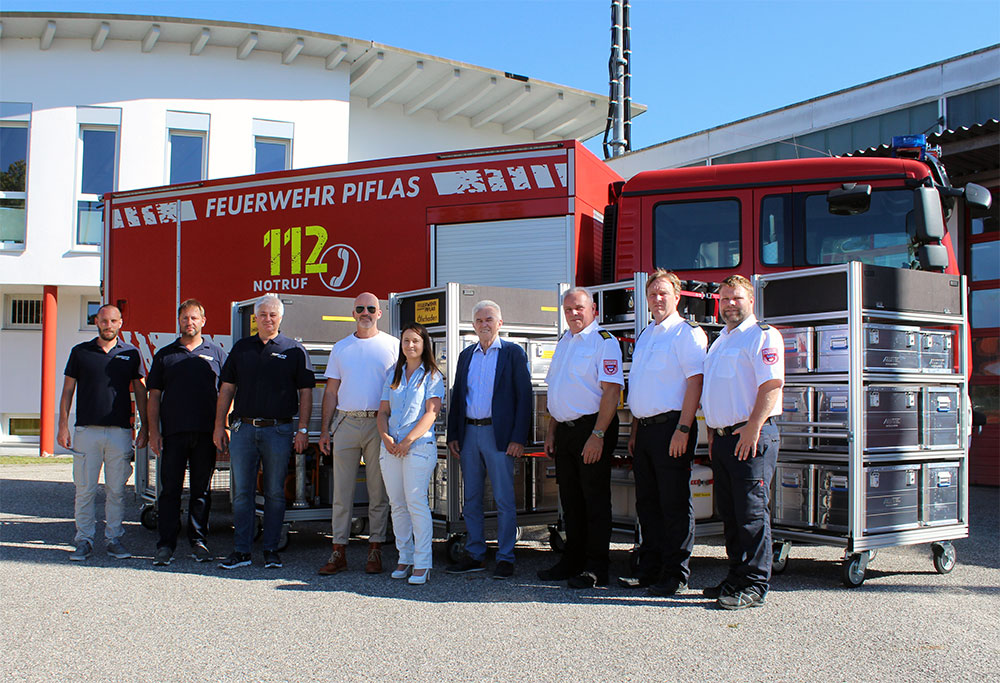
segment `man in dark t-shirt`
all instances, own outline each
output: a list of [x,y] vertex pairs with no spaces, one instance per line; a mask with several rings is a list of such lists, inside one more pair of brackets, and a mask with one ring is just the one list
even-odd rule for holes
[[206,320],[203,305],[195,299],[187,299],[178,308],[179,338],[155,354],[148,377],[149,446],[158,457],[160,487],[157,503],[159,539],[153,561],[156,566],[169,566],[176,547],[180,526],[180,508],[185,469],[190,468],[187,532],[194,559],[202,563],[211,559],[206,538],[211,501],[210,484],[216,461],[216,450],[212,436],[219,379],[227,355],[218,345],[202,336],[201,332]]
[[[138,349],[120,340],[118,335],[123,323],[120,310],[114,305],[106,304],[99,309],[96,319],[99,335],[93,340],[76,345],[71,351],[66,367],[60,406],[58,442],[62,447],[74,450],[75,518],[76,526],[75,549],[70,556],[71,561],[84,561],[92,554],[96,528],[95,499],[102,465],[105,473],[105,534],[107,554],[120,560],[131,557],[123,544],[123,507],[126,483],[131,475],[132,435],[130,389],[134,394],[141,425],[135,440],[135,446],[141,449],[147,442],[146,390],[143,380],[143,369]],[[77,395],[76,423],[71,436],[69,415],[75,391]]]

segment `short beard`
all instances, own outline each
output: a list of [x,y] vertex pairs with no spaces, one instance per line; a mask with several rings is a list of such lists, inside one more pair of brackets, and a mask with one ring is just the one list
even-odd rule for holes
[[114,339],[117,335],[117,331],[114,331],[106,329],[99,331],[99,335],[102,339],[106,341],[110,341]]

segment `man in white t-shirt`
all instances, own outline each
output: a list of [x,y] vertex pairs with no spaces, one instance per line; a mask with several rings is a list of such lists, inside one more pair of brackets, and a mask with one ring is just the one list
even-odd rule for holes
[[365,464],[369,504],[369,548],[365,569],[366,573],[375,574],[382,572],[381,545],[385,541],[389,512],[389,502],[379,466],[379,436],[376,425],[376,418],[386,374],[396,361],[399,349],[399,339],[378,330],[377,323],[382,314],[377,296],[366,292],[356,297],[352,314],[357,323],[356,332],[336,343],[330,354],[325,375],[327,379],[322,406],[322,431],[318,447],[326,454],[333,453],[332,552],[328,562],[318,572],[322,575],[336,574],[347,569],[346,552],[354,503],[355,485],[358,467],[362,458]]

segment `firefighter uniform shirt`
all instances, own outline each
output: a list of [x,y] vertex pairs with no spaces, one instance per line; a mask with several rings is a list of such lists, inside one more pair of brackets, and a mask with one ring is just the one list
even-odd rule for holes
[[577,334],[567,331],[558,342],[546,379],[548,386],[547,404],[550,415],[559,422],[571,421],[587,415],[596,414],[599,410],[602,392],[600,382],[607,382],[624,386],[621,349],[617,338],[599,327],[595,321]]
[[132,380],[142,378],[144,374],[139,352],[137,348],[118,339],[115,346],[106,352],[98,345],[96,338],[76,345],[72,348],[64,373],[68,377],[74,378],[77,382],[76,426],[104,426],[130,428],[133,413],[131,405],[130,390]]
[[233,414],[230,419],[247,418],[291,419],[298,411],[298,389],[315,387],[315,379],[310,359],[302,344],[279,333],[276,337],[264,343],[258,335],[241,339],[235,343],[222,369],[221,381],[236,385]]
[[703,373],[708,337],[700,327],[684,320],[676,312],[659,323],[651,322],[638,337],[632,359],[628,397],[629,406],[633,416],[644,418],[671,411],[681,411],[687,378]]
[[[724,328],[709,349],[705,362],[704,382],[701,405],[708,427],[713,428],[727,427],[748,420],[756,400],[758,388],[766,381],[774,379],[784,380],[784,349],[782,337],[775,328],[757,321],[756,317],[751,315],[732,331]],[[780,415],[782,411],[782,401],[780,395],[775,407],[767,417]]]

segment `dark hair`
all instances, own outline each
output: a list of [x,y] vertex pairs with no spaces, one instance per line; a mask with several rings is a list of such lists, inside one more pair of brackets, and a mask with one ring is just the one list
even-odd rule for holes
[[393,377],[390,387],[394,389],[398,388],[407,359],[403,352],[402,341],[403,333],[411,330],[417,333],[421,338],[423,342],[423,348],[421,361],[426,373],[440,372],[434,357],[433,343],[425,327],[419,323],[411,322],[404,326],[400,333],[400,347],[397,361],[394,370]]
[[200,301],[194,298],[190,298],[181,303],[177,310],[178,318],[183,312],[183,311],[189,308],[197,308],[203,318],[205,314],[204,308]]

